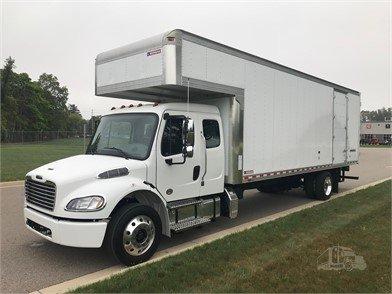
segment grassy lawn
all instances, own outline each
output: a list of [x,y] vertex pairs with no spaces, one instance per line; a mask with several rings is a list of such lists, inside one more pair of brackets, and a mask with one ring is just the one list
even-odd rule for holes
[[[80,293],[93,292],[103,293],[112,292],[386,292],[391,293],[391,180],[375,186],[322,204],[240,233],[235,234],[183,253],[124,273],[103,281],[75,290]],[[363,256],[368,268],[364,270],[355,269],[351,271],[341,270],[317,270],[317,257],[332,245],[348,246],[358,255]]]
[[54,140],[46,142],[27,144],[29,143],[21,144],[1,144],[1,181],[8,181],[24,179],[26,173],[31,170],[44,164],[63,158],[74,155],[84,153],[84,143],[83,138],[75,138],[73,139],[66,139]]

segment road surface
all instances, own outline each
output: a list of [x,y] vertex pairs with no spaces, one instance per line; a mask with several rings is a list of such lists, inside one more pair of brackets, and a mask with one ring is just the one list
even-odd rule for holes
[[[0,187],[1,250],[0,254],[1,284],[0,292],[31,292],[109,267],[116,264],[103,249],[85,249],[66,247],[49,242],[32,233],[25,228],[22,211],[23,207],[23,186]],[[201,228],[190,230],[176,235],[171,239],[165,238],[160,246],[160,250],[183,243],[208,234],[295,207],[311,201],[306,198],[302,190],[298,189],[278,195],[261,193],[256,190],[247,191],[243,200],[239,204],[239,217],[235,219],[219,218],[216,222],[208,224]],[[361,148],[360,155],[360,164],[352,167],[349,175],[361,176],[359,181],[348,180],[340,185],[340,191],[344,191],[382,179],[391,177],[392,165],[391,159],[392,149],[382,148]]]

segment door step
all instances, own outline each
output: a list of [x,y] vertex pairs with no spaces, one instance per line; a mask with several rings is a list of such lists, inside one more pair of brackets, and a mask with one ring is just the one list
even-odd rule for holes
[[202,203],[202,200],[193,198],[192,199],[188,199],[175,201],[167,203],[167,207],[170,209],[174,209],[186,206],[198,204]]
[[175,232],[179,232],[184,230],[210,222],[211,220],[210,218],[202,217],[198,217],[200,218],[195,218],[188,220],[183,221],[176,223],[174,223],[170,225],[170,229]]

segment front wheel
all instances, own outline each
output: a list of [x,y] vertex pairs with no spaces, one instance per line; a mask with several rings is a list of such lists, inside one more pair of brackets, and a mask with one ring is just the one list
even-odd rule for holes
[[124,206],[115,214],[109,223],[106,239],[106,245],[111,254],[120,262],[128,266],[137,264],[148,260],[155,252],[159,244],[162,229],[160,218],[156,211],[150,207],[136,203],[132,203]]

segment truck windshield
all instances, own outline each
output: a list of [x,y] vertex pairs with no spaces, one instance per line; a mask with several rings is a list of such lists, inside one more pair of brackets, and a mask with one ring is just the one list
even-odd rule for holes
[[117,156],[141,160],[146,160],[149,156],[158,122],[158,115],[151,113],[130,113],[126,114],[115,114],[102,117],[102,118],[94,136],[89,145],[86,152],[88,154],[97,154]]

